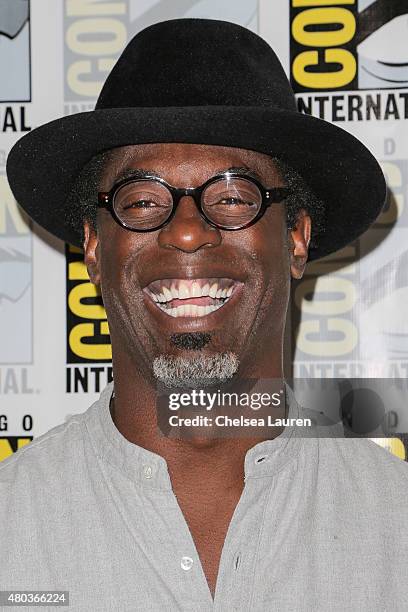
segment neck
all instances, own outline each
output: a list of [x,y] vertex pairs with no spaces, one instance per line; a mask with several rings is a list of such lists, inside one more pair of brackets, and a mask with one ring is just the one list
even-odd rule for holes
[[[115,425],[122,435],[131,442],[162,456],[167,462],[170,477],[174,488],[181,487],[185,489],[190,483],[194,483],[194,493],[199,494],[200,486],[207,488],[210,479],[214,492],[219,488],[220,494],[225,493],[226,480],[230,487],[242,488],[243,482],[245,455],[250,448],[259,442],[272,437],[271,435],[249,437],[212,438],[193,435],[187,439],[177,439],[164,436],[160,431],[157,424],[157,392],[153,381],[133,361],[128,354],[122,352],[114,353],[113,367],[115,396],[111,404],[111,414]],[[277,351],[273,355],[269,354],[264,361],[252,366],[248,378],[283,379],[282,351]],[[276,435],[282,432],[277,430]]]

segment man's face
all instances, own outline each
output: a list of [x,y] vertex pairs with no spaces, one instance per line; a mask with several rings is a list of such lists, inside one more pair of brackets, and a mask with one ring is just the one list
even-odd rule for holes
[[[164,379],[171,377],[169,366],[173,364],[173,373],[184,364],[190,376],[204,384],[210,368],[216,380],[239,371],[248,376],[254,365],[278,350],[274,342],[281,342],[288,302],[292,261],[290,254],[294,237],[298,245],[308,241],[303,220],[297,234],[288,235],[284,203],[273,203],[258,222],[245,229],[230,231],[212,227],[200,215],[193,198],[186,196],[181,199],[175,215],[167,226],[150,232],[128,231],[116,223],[107,210],[101,209],[98,213],[97,234],[85,223],[85,258],[92,281],[100,285],[109,323],[114,359],[120,352],[135,360],[147,375]],[[284,186],[278,170],[270,157],[253,151],[217,146],[182,144],[152,144],[117,148],[104,173],[100,189],[107,192],[123,174],[132,169],[148,170],[176,187],[197,187],[219,172],[234,168],[250,170],[266,188]],[[305,253],[300,247],[301,255],[297,268],[299,272],[306,260]]]

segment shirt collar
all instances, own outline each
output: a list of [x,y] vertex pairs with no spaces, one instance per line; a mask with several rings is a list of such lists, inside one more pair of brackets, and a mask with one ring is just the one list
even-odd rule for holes
[[[110,411],[110,401],[113,391],[114,382],[110,382],[102,392],[99,399],[88,409],[84,415],[85,422],[97,455],[109,463],[134,482],[150,488],[168,490],[172,488],[166,460],[161,456],[127,440],[117,428],[112,419]],[[302,439],[299,435],[299,428],[295,425],[288,425],[280,435],[273,439],[260,442],[247,451],[244,464],[245,480],[251,477],[261,477],[274,475],[291,459],[297,455]],[[300,413],[298,404],[293,391],[285,381],[286,400],[289,408],[287,418],[292,419],[298,418]]]
[[[244,469],[245,473],[245,480],[252,477],[255,478],[267,476],[272,476],[282,469],[288,462],[296,457],[303,440],[303,436],[301,430],[296,424],[292,424],[285,427],[282,433],[275,438],[258,443],[248,450],[245,457]],[[288,411],[286,419],[295,419],[300,418],[300,407],[296,399],[293,391],[286,381],[284,381],[286,400],[288,407]]]

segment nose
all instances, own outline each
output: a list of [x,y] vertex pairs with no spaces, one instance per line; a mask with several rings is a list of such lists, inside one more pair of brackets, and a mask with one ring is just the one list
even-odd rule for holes
[[214,247],[219,245],[221,241],[221,233],[219,229],[212,226],[205,221],[201,216],[193,197],[188,195],[181,198],[176,211],[172,219],[165,227],[160,230],[158,237],[159,246],[166,248],[175,248],[183,251],[192,253],[203,247]]

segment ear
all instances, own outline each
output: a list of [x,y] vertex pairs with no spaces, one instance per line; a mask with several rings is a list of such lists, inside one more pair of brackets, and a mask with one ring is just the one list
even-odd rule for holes
[[295,228],[291,230],[288,230],[288,242],[291,273],[293,279],[301,279],[304,272],[308,256],[308,248],[311,236],[311,219],[305,209],[301,209],[298,214]]
[[100,276],[99,253],[99,242],[97,233],[89,221],[83,221],[84,241],[83,247],[84,253],[84,259],[91,282],[97,286],[100,286]]

